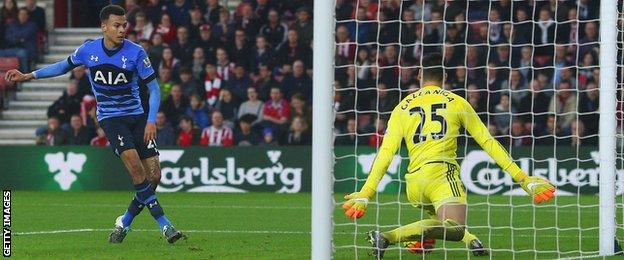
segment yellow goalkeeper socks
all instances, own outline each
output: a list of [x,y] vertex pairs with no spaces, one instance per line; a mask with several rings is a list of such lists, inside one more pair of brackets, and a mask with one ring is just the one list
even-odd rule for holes
[[477,239],[478,239],[478,237],[472,234],[466,229],[465,228],[464,236],[462,240],[462,242],[463,242],[468,245],[472,240]]
[[464,236],[465,228],[454,221],[448,219],[443,222],[436,219],[424,219],[395,229],[381,234],[392,244],[402,241],[414,241],[421,240],[422,237],[426,238],[443,239],[450,241],[461,241]]

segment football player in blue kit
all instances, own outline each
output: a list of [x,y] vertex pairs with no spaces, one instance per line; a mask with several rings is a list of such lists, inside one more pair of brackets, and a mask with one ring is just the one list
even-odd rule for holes
[[[164,212],[154,192],[160,181],[161,174],[157,148],[155,143],[156,133],[155,122],[160,100],[160,92],[155,72],[145,51],[141,46],[125,39],[127,22],[124,9],[116,5],[109,5],[101,10],[100,15],[103,37],[85,42],[68,58],[25,75],[17,70],[8,71],[5,78],[12,83],[59,76],[78,66],[86,66],[89,72],[88,76],[97,102],[97,119],[116,155],[120,157],[131,176],[136,193],[125,213],[116,219],[114,229],[109,237],[109,243],[121,243],[130,229],[133,218],[146,206],[159,225],[167,241],[172,243],[186,236],[177,230],[165,216]],[[147,85],[149,92],[149,110],[144,112],[139,93],[139,83]]]

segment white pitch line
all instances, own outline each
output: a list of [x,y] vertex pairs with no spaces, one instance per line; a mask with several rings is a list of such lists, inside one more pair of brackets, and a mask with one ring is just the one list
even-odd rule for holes
[[[295,231],[281,230],[181,230],[186,233],[214,233],[237,234],[293,234],[310,235],[311,231],[301,231],[293,230]],[[99,228],[84,228],[82,229],[54,230],[44,231],[15,232],[14,235],[42,235],[49,234],[72,233],[97,232],[106,232],[111,231],[111,229]],[[509,237],[509,234],[482,234],[481,238],[492,237]],[[356,236],[362,234],[350,232],[335,232],[334,235],[348,236]],[[539,235],[540,238],[548,237],[549,238],[578,238],[578,236],[549,236]],[[160,232],[156,229],[131,229],[135,232]],[[514,235],[514,237],[521,237],[532,238],[532,235]],[[586,238],[598,238],[598,236],[582,236]]]
[[[247,209],[270,210],[310,210],[312,207],[302,206],[254,206],[224,205],[177,205],[167,205],[166,208],[193,208],[238,209]],[[52,203],[45,205],[57,207],[111,207],[120,208],[127,207],[127,205],[119,204],[87,204]],[[590,214],[594,212],[588,211],[583,208],[579,208],[576,210],[566,208],[562,209],[552,209],[541,207],[535,209],[536,212],[548,212],[571,213],[576,213],[580,210],[582,214]],[[492,211],[499,212],[512,211],[510,208],[504,208],[500,206],[495,207],[487,208],[469,208],[468,211],[483,212],[488,212]],[[525,212],[532,213],[534,209],[523,209],[527,207],[527,205],[523,205],[519,208],[513,209],[514,212]],[[386,207],[378,209],[384,211],[395,211],[399,209],[395,208],[384,208]],[[40,207],[40,204],[20,204],[23,206],[27,206]],[[402,207],[413,208],[407,204],[406,205],[402,205]],[[336,208],[340,207],[336,204]]]

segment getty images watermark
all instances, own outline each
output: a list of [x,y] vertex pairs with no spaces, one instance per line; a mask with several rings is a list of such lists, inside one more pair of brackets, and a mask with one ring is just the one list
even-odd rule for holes
[[11,257],[11,232],[10,228],[11,224],[11,190],[3,190],[3,202],[2,204],[3,208],[2,212],[3,240],[3,257]]

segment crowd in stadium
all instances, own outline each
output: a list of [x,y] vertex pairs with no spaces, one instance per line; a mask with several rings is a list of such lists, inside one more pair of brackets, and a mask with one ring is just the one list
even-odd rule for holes
[[376,145],[384,131],[385,123],[398,100],[419,87],[417,76],[421,55],[432,52],[443,52],[445,71],[447,76],[445,88],[465,97],[481,116],[493,135],[506,145],[574,145],[597,145],[599,68],[598,63],[598,3],[589,0],[547,1],[407,1],[337,0],[336,12],[337,69],[336,73],[337,127],[342,131],[335,143],[351,145],[355,143]]
[[[421,56],[430,52],[442,52],[447,76],[445,88],[465,97],[486,122],[491,133],[506,145],[556,144],[561,145],[596,144],[599,76],[598,59],[598,6],[587,0],[549,1],[465,1],[336,0],[336,71],[335,75],[336,145],[380,145],[389,114],[401,98],[419,87],[417,76]],[[143,46],[148,53],[158,76],[162,99],[157,121],[159,145],[200,145],[219,146],[242,145],[298,145],[311,143],[312,59],[312,1],[243,0],[233,9],[220,5],[218,0],[194,1],[189,0],[149,1],[128,0],[123,2],[128,14],[127,38]],[[38,130],[38,144],[63,144],[106,145],[106,140],[95,119],[95,104],[83,67],[72,71],[72,79],[63,95],[48,110],[49,126]],[[5,39],[16,39],[9,34],[14,26],[24,26],[12,0],[5,0],[1,13]],[[37,57],[36,49],[23,43],[16,43],[0,51],[27,52],[27,57]],[[37,27],[39,22],[29,13]]]

